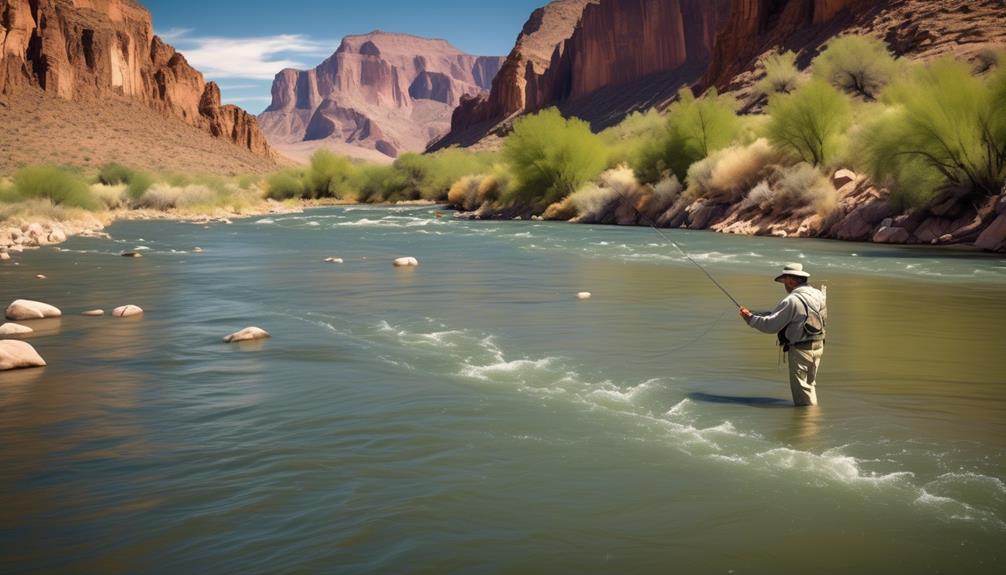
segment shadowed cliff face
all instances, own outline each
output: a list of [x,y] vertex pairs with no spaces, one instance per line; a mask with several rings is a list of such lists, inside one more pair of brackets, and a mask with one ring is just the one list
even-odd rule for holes
[[717,32],[729,15],[731,0],[565,0],[551,3],[533,13],[496,80],[488,98],[465,99],[453,115],[451,133],[435,144],[434,148],[473,143],[515,114],[529,112],[557,104],[600,127],[616,122],[633,110],[651,106],[672,97],[681,85],[697,80],[711,56]]
[[46,92],[69,100],[80,101],[117,96],[138,100],[150,107],[262,156],[270,157],[271,151],[253,116],[234,106],[221,106],[219,89],[188,64],[183,56],[153,34],[150,14],[133,0],[0,0],[0,93],[11,94],[24,87],[37,86]]
[[375,33],[345,38],[334,55],[314,69],[306,71],[287,69],[277,74],[272,88],[273,102],[260,118],[265,132],[273,144],[296,155],[304,155],[320,147],[330,147],[346,153],[353,153],[353,147],[378,151],[388,157],[395,157],[402,151],[422,151],[429,140],[446,132],[451,111],[464,97],[486,92],[504,60],[500,57],[480,57],[464,54],[445,41],[427,39],[401,34]]

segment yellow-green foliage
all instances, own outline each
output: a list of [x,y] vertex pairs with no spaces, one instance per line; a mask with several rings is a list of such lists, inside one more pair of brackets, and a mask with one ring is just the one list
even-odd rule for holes
[[29,166],[18,171],[14,177],[12,190],[5,193],[5,201],[9,202],[36,199],[46,199],[55,204],[71,207],[76,207],[88,210],[95,210],[101,207],[100,203],[91,193],[87,182],[79,175],[70,171],[54,166]]
[[639,151],[632,165],[637,177],[641,182],[654,183],[663,178],[668,171],[683,180],[690,166],[715,151],[730,145],[741,135],[742,124],[737,115],[737,102],[731,95],[718,95],[714,89],[697,99],[687,87],[679,92],[678,100],[669,107],[667,113],[667,124],[665,132],[640,146]]
[[860,96],[867,100],[875,100],[883,87],[896,76],[899,66],[889,52],[884,42],[875,38],[856,35],[847,35],[831,41],[827,47],[814,61],[812,67],[815,76],[849,93]]
[[783,53],[771,54],[760,60],[759,64],[764,76],[755,86],[756,91],[766,96],[778,93],[790,93],[797,88],[800,78],[800,73],[796,66],[796,54],[790,50]]
[[595,177],[605,168],[606,150],[601,138],[592,133],[587,123],[575,118],[565,119],[556,108],[550,108],[539,113],[524,117],[515,122],[513,134],[504,142],[503,155],[516,180],[508,199],[521,204],[543,206],[556,201],[574,192],[579,186]]
[[289,169],[271,174],[266,179],[266,194],[268,198],[279,200],[304,197],[305,192],[303,181],[303,173],[299,170],[293,169]]
[[361,169],[356,183],[357,189],[357,200],[361,202],[372,202],[391,201],[411,199],[405,196],[405,191],[408,183],[403,173],[392,166],[374,165],[364,165]]
[[663,137],[667,131],[667,119],[654,108],[644,112],[633,112],[617,125],[602,131],[599,135],[608,148],[608,167],[610,168],[623,164],[630,163],[640,155],[642,147],[647,143]]
[[125,184],[130,198],[134,199],[139,199],[150,187],[154,182],[154,178],[148,174],[144,172],[126,167],[116,163],[110,163],[103,166],[100,170],[97,178],[99,183],[110,186]]
[[[311,198],[343,198],[354,195],[354,184],[357,174],[357,167],[347,158],[322,149],[317,151],[312,155],[309,167],[304,175],[302,185],[302,195]],[[296,186],[287,185],[284,189],[288,193],[296,192]]]
[[478,174],[490,167],[492,155],[486,154],[474,153],[456,149],[447,149],[428,155],[404,154],[395,161],[394,168],[402,174],[406,183],[399,193],[405,196],[400,199],[423,199],[437,201],[446,201],[451,185],[464,176]]
[[766,128],[770,142],[779,150],[798,160],[818,166],[824,164],[839,151],[844,133],[849,127],[851,119],[848,98],[829,84],[818,78],[804,84],[791,94],[776,94],[769,97],[768,113],[770,118]]
[[884,94],[883,101],[891,107],[862,132],[862,147],[867,169],[874,178],[891,186],[894,200],[902,206],[923,205],[939,190],[950,187],[987,195],[998,194],[1006,180],[1006,70],[999,69],[986,80],[974,77],[965,64],[951,59],[941,59],[919,67],[905,77],[891,84]]

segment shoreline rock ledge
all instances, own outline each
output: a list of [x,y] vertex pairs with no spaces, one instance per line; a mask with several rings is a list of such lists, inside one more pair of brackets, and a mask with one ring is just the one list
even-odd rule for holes
[[17,340],[0,340],[0,371],[5,371],[15,369],[38,367],[43,367],[47,365],[45,361],[30,344]]
[[20,321],[61,317],[62,313],[60,309],[45,303],[31,300],[18,299],[12,302],[6,309],[6,319],[13,321]]

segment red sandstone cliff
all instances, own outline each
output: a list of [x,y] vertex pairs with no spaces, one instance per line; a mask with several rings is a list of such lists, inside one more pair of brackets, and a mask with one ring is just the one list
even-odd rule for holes
[[316,68],[306,71],[287,69],[277,74],[272,87],[273,103],[259,118],[265,132],[274,146],[293,157],[304,157],[317,148],[324,147],[353,155],[373,158],[373,150],[391,159],[404,151],[422,151],[428,142],[448,131],[450,113],[462,98],[487,91],[504,59],[500,57],[480,57],[464,54],[445,41],[379,32],[345,38],[336,52]]
[[131,99],[237,145],[259,156],[270,157],[272,153],[253,116],[236,106],[221,105],[219,88],[187,63],[183,56],[153,34],[150,14],[134,0],[0,0],[0,94],[15,95],[21,89],[35,87],[66,100],[83,101],[120,97]]
[[536,11],[530,18],[496,80],[488,98],[465,100],[453,115],[451,133],[435,144],[434,148],[473,143],[515,114],[529,112],[557,104],[566,112],[589,120],[599,127],[615,123],[631,111],[649,107],[671,98],[680,87],[699,79],[712,54],[716,35],[729,15],[731,0],[560,0]]

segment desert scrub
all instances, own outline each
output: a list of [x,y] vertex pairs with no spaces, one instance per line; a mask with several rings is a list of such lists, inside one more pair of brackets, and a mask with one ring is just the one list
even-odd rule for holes
[[121,184],[125,184],[129,197],[135,200],[140,198],[150,187],[154,182],[154,178],[148,174],[144,172],[126,167],[116,163],[110,163],[101,167],[97,179],[99,183],[108,186],[113,186]]
[[840,89],[869,101],[875,100],[885,85],[899,73],[899,64],[890,54],[884,42],[875,38],[857,35],[849,35],[833,39],[821,54],[814,60],[812,67],[814,75]]
[[778,155],[766,139],[760,139],[746,146],[734,146],[717,151],[708,157],[693,164],[689,170],[686,198],[693,201],[700,198],[705,198],[717,203],[734,203],[743,198],[751,188],[767,175],[767,168],[778,161]]
[[448,204],[461,210],[471,211],[495,205],[506,192],[508,180],[504,171],[495,173],[463,176],[452,185],[447,196]]
[[[347,157],[339,156],[326,150],[319,150],[312,155],[309,167],[303,177],[301,195],[308,198],[344,198],[354,195],[354,180],[356,176],[357,168]],[[297,188],[287,186],[287,192],[293,192]]]
[[406,199],[423,199],[435,201],[447,200],[449,191],[454,183],[465,176],[471,176],[487,171],[493,162],[493,154],[476,153],[455,149],[445,149],[432,154],[422,155],[410,153],[404,154],[394,162],[393,168],[401,174],[405,181],[403,189],[398,192],[404,195]]
[[719,149],[729,146],[741,136],[743,125],[737,114],[737,102],[731,95],[719,95],[714,89],[697,99],[687,87],[679,91],[678,100],[668,108],[665,132],[641,145],[632,166],[638,179],[646,183],[655,183],[670,174],[677,176],[680,180],[685,178],[691,165]]
[[766,128],[768,138],[774,147],[795,160],[820,166],[839,153],[843,142],[843,137],[851,122],[851,113],[848,97],[823,80],[815,79],[802,85],[791,94],[775,94],[769,97],[768,112],[769,118]]
[[503,145],[503,156],[515,180],[513,187],[505,199],[508,203],[536,207],[542,207],[564,198],[595,177],[604,169],[606,161],[606,149],[600,137],[592,133],[587,123],[575,118],[565,119],[556,108],[550,108],[536,114],[523,117],[515,122],[513,132]]
[[758,188],[752,191],[753,199],[763,204],[768,200],[768,209],[773,215],[786,216],[790,215],[805,216],[816,213],[825,216],[835,209],[837,202],[837,193],[828,178],[815,167],[805,163],[800,163],[793,166],[779,168],[770,184],[770,192]]
[[1000,192],[1006,179],[1006,70],[999,68],[986,79],[974,77],[966,64],[950,59],[941,59],[918,67],[909,75],[892,83],[881,98],[889,108],[862,131],[862,145],[866,168],[873,178],[891,188],[892,199],[899,208],[926,204],[940,190],[953,190],[965,195],[993,195]]
[[283,200],[304,197],[305,192],[302,171],[294,169],[289,169],[271,174],[266,179],[266,197],[276,200]]
[[101,207],[100,202],[93,196],[87,183],[82,177],[75,173],[58,167],[45,165],[26,167],[18,171],[13,178],[13,192],[8,193],[8,201],[16,201],[34,199],[43,199],[48,200],[54,204],[91,210],[96,210]]
[[762,78],[756,83],[754,88],[756,92],[766,96],[779,93],[787,94],[792,92],[797,88],[800,81],[800,73],[796,65],[796,54],[790,50],[785,52],[770,54],[761,59],[758,66],[763,74]]

